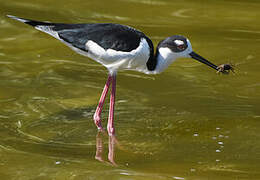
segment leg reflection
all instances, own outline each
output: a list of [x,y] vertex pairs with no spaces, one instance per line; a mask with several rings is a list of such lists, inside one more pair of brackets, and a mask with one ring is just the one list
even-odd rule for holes
[[96,138],[96,152],[95,159],[101,162],[105,162],[114,165],[112,166],[117,166],[114,159],[115,159],[115,147],[117,143],[116,137],[114,135],[110,136],[109,135],[108,144],[108,151],[109,149],[108,156],[108,161],[105,161],[103,157],[104,148],[103,145],[103,139],[104,133],[102,132],[98,132]]
[[98,161],[104,162],[102,155],[103,153],[103,144],[101,134],[103,132],[98,132],[96,138],[96,152],[95,159],[100,160]]
[[117,141],[115,136],[113,135],[111,136],[109,136],[109,146],[108,144],[109,149],[108,156],[108,160],[114,165],[116,165],[115,160],[114,162],[115,155],[114,151],[115,153],[115,145]]

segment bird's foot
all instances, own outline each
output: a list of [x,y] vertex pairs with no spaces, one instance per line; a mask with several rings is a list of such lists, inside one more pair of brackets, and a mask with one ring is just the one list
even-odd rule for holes
[[94,117],[93,117],[95,125],[96,125],[99,131],[103,131],[103,128],[101,123],[101,119],[100,115],[94,114]]
[[107,131],[109,136],[114,136],[115,134],[115,128],[109,125],[107,127]]

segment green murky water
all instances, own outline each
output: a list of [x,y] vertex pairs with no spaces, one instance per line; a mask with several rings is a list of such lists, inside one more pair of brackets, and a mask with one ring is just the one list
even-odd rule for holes
[[[183,1],[167,0],[130,0],[90,1],[75,0],[66,1],[0,0],[0,149],[0,180],[16,179],[23,180],[47,180],[120,179],[126,180],[135,179],[193,179],[197,180],[234,179],[260,179],[260,63],[259,59],[260,35],[260,2],[256,0],[200,0],[196,1],[188,0]],[[33,19],[72,23],[97,22],[114,22],[133,26],[145,32],[157,44],[161,39],[174,34],[181,34],[189,37],[195,51],[217,64],[231,62],[236,65],[237,73],[226,76],[217,74],[211,69],[202,64],[189,59],[180,60],[171,65],[163,74],[151,76],[129,71],[120,72],[118,78],[115,125],[117,130],[116,140],[98,133],[91,119],[106,79],[107,73],[103,67],[93,61],[75,53],[58,41],[30,27],[6,18],[5,14],[10,14]],[[103,121],[107,122],[108,100],[103,115]]]

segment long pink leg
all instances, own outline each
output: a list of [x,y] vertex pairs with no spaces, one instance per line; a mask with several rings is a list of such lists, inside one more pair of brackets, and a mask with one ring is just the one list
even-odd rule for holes
[[105,85],[99,101],[99,103],[96,110],[93,118],[96,125],[99,130],[103,130],[101,122],[101,114],[105,99],[109,89],[110,83],[111,85],[112,76],[109,74],[107,81]]
[[112,76],[112,87],[110,99],[110,105],[109,114],[107,128],[108,134],[111,136],[115,134],[114,123],[114,110],[115,102],[116,86],[116,74],[115,72]]

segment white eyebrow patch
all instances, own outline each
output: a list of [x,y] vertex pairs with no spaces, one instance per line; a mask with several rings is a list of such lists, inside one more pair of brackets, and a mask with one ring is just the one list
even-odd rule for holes
[[174,40],[174,41],[177,46],[184,45],[184,42],[181,40]]

